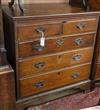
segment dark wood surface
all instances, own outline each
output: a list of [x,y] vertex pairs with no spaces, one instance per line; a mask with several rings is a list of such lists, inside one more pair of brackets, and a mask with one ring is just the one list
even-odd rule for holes
[[3,24],[2,13],[1,0],[0,1],[0,67],[4,65],[7,65],[6,52],[5,48],[3,47],[5,47],[4,42],[3,28]]
[[97,10],[100,11],[100,0],[88,0],[88,4],[91,9],[97,11]]
[[[93,14],[93,11],[89,10],[88,11],[83,8],[85,7],[79,6],[81,7],[76,7],[78,6],[74,7],[71,6],[67,3],[56,3],[58,4],[53,3],[53,4],[51,3],[49,4],[32,4],[24,5],[24,13],[20,13],[20,11],[18,7],[16,7],[13,9],[12,7],[10,10],[8,6],[4,6],[7,13],[9,13],[10,18],[11,17],[13,16],[13,19],[17,20],[19,19],[23,19],[24,17],[24,21],[26,19],[31,19],[32,17],[32,20],[34,16],[35,18],[33,19],[37,18],[36,19],[39,17],[43,18],[44,17],[49,17],[56,16],[54,17],[58,16],[57,17],[59,16],[59,18],[62,14],[62,16],[67,15],[76,15],[74,14],[78,15],[77,14],[81,15],[88,12],[89,13],[90,11],[90,13],[92,12]],[[97,14],[95,13],[99,13],[99,12],[97,9],[94,13]]]
[[[96,69],[97,67],[95,79],[98,80],[100,80],[100,48],[99,48],[100,46],[100,42],[99,40],[98,49],[99,47],[98,51],[97,60],[97,65]],[[100,35],[100,24],[99,22],[98,35],[99,37]]]
[[[100,68],[100,36],[99,38],[100,34],[100,17],[99,19],[98,28],[97,33],[97,37],[94,51],[94,55],[92,69],[92,76],[91,74],[92,84],[91,83],[92,87],[96,87],[93,85],[100,86],[100,70],[99,72]],[[99,11],[98,15],[100,15],[100,0],[90,0],[88,1],[89,7],[91,10],[96,10],[94,11],[98,10]]]
[[6,53],[4,41],[3,29],[3,25],[2,12],[1,4],[1,0],[0,1],[0,110],[15,110],[16,106],[16,102],[15,89],[15,83],[14,72],[12,68],[9,64],[6,57]]
[[15,104],[16,104],[15,88],[15,84],[14,73],[13,69],[8,65],[5,66],[1,67],[0,68],[0,100],[1,98],[0,103],[0,110],[15,110],[16,106]]
[[31,17],[35,16],[33,17],[38,16],[43,16],[41,17],[46,16],[53,16],[60,15],[60,16],[64,14],[75,13],[84,12],[84,10],[82,8],[78,7],[72,7],[67,3],[59,3],[61,4],[57,3],[59,4],[52,3],[54,4],[51,3],[49,4],[34,4],[24,5],[24,10],[25,8],[24,13],[23,15],[20,15],[20,11],[18,7],[12,11],[8,9],[10,8],[8,7],[6,7],[7,12],[11,15],[9,16],[12,16],[17,19],[20,18],[20,19],[23,18],[25,18],[23,19]]
[[0,4],[0,48],[3,47],[3,38],[2,25],[2,15],[1,6],[1,2]]
[[97,67],[96,74],[95,78],[98,80],[100,80],[100,64],[98,63],[97,62]]
[[[97,49],[94,51],[96,51],[94,57],[95,57],[94,61],[95,59],[94,66],[94,70],[93,68],[94,73],[92,77],[94,80],[100,80],[100,70],[99,72],[100,65],[99,67],[100,59],[100,47],[99,49],[100,45],[100,37],[98,37],[98,42],[97,40],[98,43],[96,45]],[[98,28],[98,32],[97,36],[100,36],[100,20],[99,22]]]

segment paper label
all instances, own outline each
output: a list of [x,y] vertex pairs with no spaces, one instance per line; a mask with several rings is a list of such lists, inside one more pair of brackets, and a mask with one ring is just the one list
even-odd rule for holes
[[41,37],[40,40],[40,46],[45,46],[45,37]]

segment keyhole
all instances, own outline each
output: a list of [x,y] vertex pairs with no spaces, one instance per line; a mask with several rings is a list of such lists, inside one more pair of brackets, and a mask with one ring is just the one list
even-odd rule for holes
[[61,72],[58,72],[58,75],[61,75]]
[[60,59],[62,56],[63,55],[59,55],[58,58]]

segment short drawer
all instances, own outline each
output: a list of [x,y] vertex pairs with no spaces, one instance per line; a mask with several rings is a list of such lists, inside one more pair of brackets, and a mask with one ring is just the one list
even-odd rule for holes
[[100,79],[100,63],[98,63],[97,66],[96,74],[95,79]]
[[40,41],[38,40],[31,42],[24,43],[20,43],[18,48],[19,52],[17,53],[19,53],[19,57],[22,58],[31,56],[40,55],[52,53],[60,52],[69,50],[81,48],[91,46],[93,46],[94,42],[95,36],[94,34],[90,34],[90,35],[77,36],[65,37],[50,39],[46,39],[45,47],[41,47],[40,45]]
[[52,71],[53,70],[62,68],[74,65],[85,63],[91,62],[92,60],[93,48],[83,48],[85,49],[80,49],[72,51],[71,51],[64,53],[56,54],[47,56],[43,56],[35,57],[28,59],[19,61],[19,68],[20,78],[29,76],[41,74],[41,73],[44,74],[44,72]]
[[17,28],[17,36],[19,41],[25,41],[33,39],[40,38],[41,36],[41,32],[40,34],[39,30],[43,32],[45,35],[45,37],[52,37],[57,35],[61,35],[62,31],[62,24],[60,23],[52,23],[54,24],[50,23],[52,24],[41,24],[33,25],[19,26]]
[[43,74],[45,75],[40,75],[36,77],[32,77],[27,79],[21,79],[20,82],[20,96],[23,97],[32,95],[45,91],[49,90],[63,86],[64,86],[75,83],[79,81],[86,80],[89,78],[90,72],[90,65],[88,64],[86,65],[84,65],[70,68],[61,70],[62,71],[57,71],[49,73]]
[[82,20],[78,20],[66,21],[68,22],[64,23],[63,28],[63,32],[65,35],[76,34],[87,32],[95,32],[97,28],[97,22],[98,22],[96,18],[90,19],[85,19],[85,18]]

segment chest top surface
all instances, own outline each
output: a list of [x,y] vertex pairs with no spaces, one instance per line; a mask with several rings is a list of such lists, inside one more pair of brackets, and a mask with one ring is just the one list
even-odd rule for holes
[[44,3],[46,4],[28,4],[23,6],[24,8],[24,13],[21,13],[18,6],[14,6],[13,8],[9,8],[8,6],[4,6],[4,10],[8,16],[14,19],[32,18],[35,17],[33,18],[37,17],[35,18],[40,17],[50,17],[59,16],[57,17],[61,16],[72,15],[81,14],[85,14],[92,13],[97,14],[100,12],[96,10],[95,11],[91,10],[93,11],[89,10],[88,11],[82,6],[72,6],[68,3],[48,3],[50,4]]

